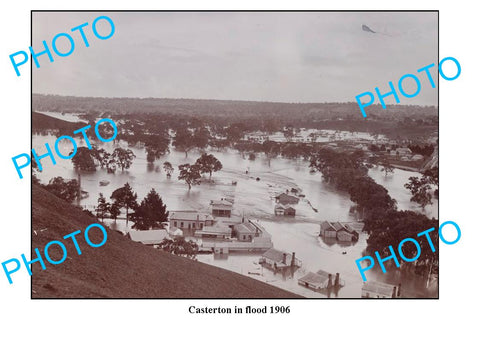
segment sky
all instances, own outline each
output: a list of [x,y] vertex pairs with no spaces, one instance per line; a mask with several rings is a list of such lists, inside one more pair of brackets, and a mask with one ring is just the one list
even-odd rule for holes
[[[432,89],[425,74],[416,73],[420,68],[438,61],[438,16],[435,12],[188,12],[34,12],[33,17],[32,47],[34,51],[41,51],[43,39],[51,47],[53,37],[58,33],[69,32],[76,43],[73,53],[66,57],[53,56],[55,61],[51,64],[46,55],[39,56],[40,69],[33,66],[33,93],[103,97],[139,97],[244,100],[284,102],[355,102],[355,96],[378,87],[384,93],[389,92],[388,82],[392,81],[396,87],[401,76],[408,73],[417,75],[423,85],[420,93],[414,98],[400,97],[401,104],[437,105],[437,88]],[[100,40],[92,33],[92,23],[99,15],[107,15],[115,23],[115,32],[110,39]],[[78,31],[70,33],[70,29],[86,22],[88,26],[84,30],[90,46],[86,47]],[[70,47],[65,37],[57,40],[57,49],[66,52]],[[99,21],[97,28],[101,35],[109,34],[107,21]],[[410,79],[403,84],[405,91],[415,93],[414,81]],[[362,31],[362,25],[366,25],[377,33]],[[391,95],[385,102],[394,103]],[[438,83],[435,66],[434,81]]]

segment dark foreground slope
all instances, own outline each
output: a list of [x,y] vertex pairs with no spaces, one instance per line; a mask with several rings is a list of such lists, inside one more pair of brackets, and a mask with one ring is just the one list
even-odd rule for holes
[[[242,297],[255,298],[294,298],[299,296],[238,274],[160,251],[131,241],[119,233],[109,230],[106,244],[98,248],[89,247],[83,237],[84,228],[97,221],[80,210],[46,191],[41,187],[34,185],[32,191],[33,204],[32,209],[33,226],[32,237],[33,248],[39,248],[43,255],[44,246],[51,240],[62,240],[67,248],[68,256],[66,261],[58,265],[52,265],[45,260],[47,269],[43,272],[39,263],[33,264],[32,288],[32,298],[55,297],[70,297],[74,298],[91,297],[117,298],[124,297],[153,298],[238,298]],[[78,255],[71,240],[63,240],[63,236],[80,229],[82,233],[76,236],[82,253]],[[49,249],[49,256],[56,261],[61,258],[61,250],[55,245]],[[102,239],[101,232],[95,228],[90,231],[92,242],[99,243]]]

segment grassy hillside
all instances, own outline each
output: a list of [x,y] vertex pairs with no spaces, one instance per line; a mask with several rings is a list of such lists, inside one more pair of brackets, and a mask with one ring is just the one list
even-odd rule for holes
[[38,130],[57,129],[61,131],[71,131],[70,133],[85,126],[85,123],[78,123],[70,122],[55,118],[36,112],[32,112],[32,130]]
[[[33,229],[37,234],[32,231],[32,248],[39,248],[43,255],[43,248],[50,240],[62,240],[64,236],[76,230],[81,230],[82,234],[76,235],[82,254],[78,255],[71,240],[63,240],[69,255],[63,264],[53,265],[45,260],[47,269],[43,272],[39,263],[33,264],[32,289],[32,298],[49,298],[53,297],[70,298],[119,298],[123,297],[142,298],[294,298],[299,296],[238,274],[225,270],[169,254],[131,241],[119,233],[109,230],[107,243],[98,249],[88,246],[83,236],[84,229],[96,220],[80,210],[51,194],[35,184],[32,190],[33,205],[32,210]],[[100,231],[94,227],[89,234],[93,243],[100,243],[102,236]],[[60,248],[54,245],[49,250],[50,257],[58,261],[62,256]]]

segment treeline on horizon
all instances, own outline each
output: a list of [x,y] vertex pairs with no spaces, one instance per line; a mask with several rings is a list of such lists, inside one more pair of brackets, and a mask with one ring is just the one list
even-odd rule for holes
[[[45,111],[67,113],[81,113],[88,121],[103,115],[115,119],[133,119],[154,121],[158,124],[162,124],[167,128],[175,129],[179,123],[179,116],[186,122],[200,120],[205,125],[212,126],[220,124],[225,126],[242,123],[246,131],[255,131],[260,130],[269,132],[280,131],[285,127],[324,129],[365,132],[375,134],[384,134],[393,139],[412,139],[425,137],[438,132],[438,108],[433,106],[401,105],[391,105],[385,110],[379,105],[373,105],[368,108],[368,119],[363,118],[356,103],[285,103],[242,101],[184,99],[138,98],[107,98],[48,95],[32,94],[32,111]],[[34,130],[39,127],[32,125]]]
[[[161,113],[190,114],[205,115],[216,114],[231,115],[240,114],[244,115],[269,114],[316,114],[324,118],[346,117],[350,114],[363,118],[356,102],[297,103],[269,102],[233,100],[152,98],[121,98],[87,97],[33,94],[32,99],[33,110],[72,113],[112,114]],[[434,116],[438,115],[438,108],[434,106],[404,105],[390,105],[384,110],[381,105],[375,104],[368,108],[368,114],[388,116],[393,114]]]

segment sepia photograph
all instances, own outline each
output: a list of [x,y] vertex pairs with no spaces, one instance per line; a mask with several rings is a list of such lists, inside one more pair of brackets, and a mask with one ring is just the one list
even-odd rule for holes
[[[43,259],[31,264],[31,299],[141,298],[146,299],[352,299],[373,298],[402,299],[439,299],[439,238],[437,232],[422,233],[438,226],[439,166],[439,11],[32,11],[32,15],[31,69],[16,56],[16,71],[26,78],[31,71],[32,202],[31,258]],[[20,178],[31,176],[19,157],[14,163]]]

